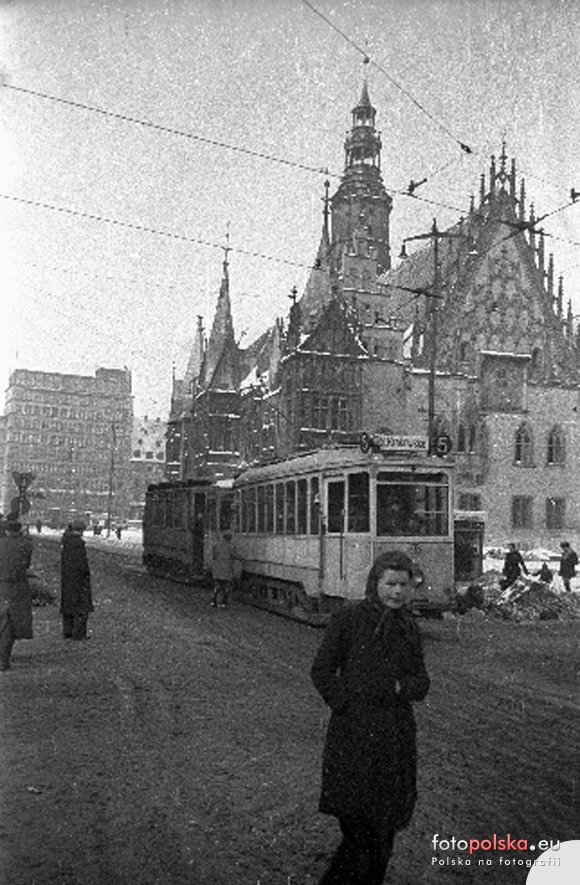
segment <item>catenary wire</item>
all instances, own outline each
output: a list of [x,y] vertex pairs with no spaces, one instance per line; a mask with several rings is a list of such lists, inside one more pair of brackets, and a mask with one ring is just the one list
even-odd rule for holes
[[[249,156],[289,167],[324,175],[326,177],[340,179],[343,173],[335,172],[326,167],[319,167],[256,151],[240,146],[159,124],[149,122],[137,117],[125,115],[78,101],[67,99],[44,92],[10,84],[2,83],[0,86],[22,94],[27,94],[45,100],[62,104],[75,109],[97,114],[103,117],[114,119],[152,129],[154,131],[170,134],[245,154]],[[457,161],[452,160],[436,169],[424,177],[417,176],[421,180],[412,184],[416,187],[422,185]],[[409,187],[405,190],[392,186],[388,181],[385,185],[390,193],[408,197],[416,195],[409,192]]]
[[301,0],[307,7],[337,33],[362,56],[365,63],[369,63],[378,70],[403,94],[423,113],[450,138],[467,154],[473,154],[472,149],[458,138],[436,117],[404,87],[396,80],[392,76],[382,65],[372,59],[367,51],[358,45],[352,38],[339,28],[308,0]]
[[319,174],[339,178],[341,174],[329,171],[326,167],[316,167],[239,146],[164,125],[90,105],[77,101],[56,96],[36,90],[10,84],[1,83],[4,88],[33,96],[121,121],[134,124],[160,132],[166,133],[222,148],[246,154],[253,157]]
[[[223,251],[223,244],[218,243],[145,225],[123,221],[98,214],[81,211],[29,199],[10,194],[0,193],[0,198],[12,202],[59,213],[69,216],[87,219],[116,226],[122,228],[150,234],[176,240],[219,249]],[[249,257],[301,268],[312,268],[312,263],[301,262],[243,249],[239,247],[228,247],[229,251],[235,252]]]

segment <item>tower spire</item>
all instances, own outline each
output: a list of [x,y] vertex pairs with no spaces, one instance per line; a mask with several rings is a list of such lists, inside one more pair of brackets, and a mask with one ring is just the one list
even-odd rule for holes
[[350,247],[354,227],[359,224],[366,230],[369,253],[376,257],[378,274],[390,268],[390,242],[389,223],[392,201],[384,186],[381,176],[381,138],[375,124],[376,112],[369,95],[368,81],[364,78],[359,100],[352,110],[352,126],[344,141],[345,157],[345,168],[340,185],[330,201],[332,228],[331,246],[337,268],[340,264],[339,255]]

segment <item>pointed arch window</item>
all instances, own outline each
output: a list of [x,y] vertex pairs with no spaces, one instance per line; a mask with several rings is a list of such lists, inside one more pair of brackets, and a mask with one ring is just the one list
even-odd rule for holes
[[565,464],[565,443],[564,432],[560,426],[556,425],[551,430],[548,437],[547,452],[547,464],[562,466]]
[[516,432],[515,441],[515,446],[514,459],[515,463],[521,466],[533,466],[533,439],[531,429],[527,424],[522,424]]

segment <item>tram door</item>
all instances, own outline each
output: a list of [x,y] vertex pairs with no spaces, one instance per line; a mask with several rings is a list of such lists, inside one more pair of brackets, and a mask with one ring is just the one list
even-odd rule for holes
[[351,473],[345,478],[329,478],[325,481],[326,503],[324,543],[324,593],[353,599],[362,597],[372,556],[369,517],[369,477],[367,472]]
[[205,517],[206,495],[204,492],[195,492],[193,495],[191,519],[190,527],[191,533],[191,566],[193,575],[200,576],[204,573],[204,537]]

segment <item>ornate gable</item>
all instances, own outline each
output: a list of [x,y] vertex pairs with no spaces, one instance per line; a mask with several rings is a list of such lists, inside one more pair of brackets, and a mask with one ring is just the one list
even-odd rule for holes
[[299,350],[304,351],[356,357],[366,356],[366,351],[359,337],[356,318],[352,310],[335,298],[324,310],[315,329],[300,345]]
[[[515,195],[515,162],[510,173],[506,171],[507,156],[503,150],[499,172],[492,157],[488,190],[485,194],[483,179],[479,208],[472,204],[469,214],[450,229],[438,233],[439,294],[443,297],[437,303],[437,367],[441,370],[479,375],[482,351],[491,351],[530,357],[529,378],[531,383],[579,383],[578,357],[570,305],[566,318],[563,311],[563,283],[561,279],[555,292],[553,259],[545,260],[543,234],[537,230],[533,212],[525,219],[525,196],[523,183],[518,200]],[[429,248],[420,250],[379,281],[389,300],[389,309],[413,325],[413,360],[418,367],[428,364],[431,351],[432,301],[428,296],[435,284],[435,255],[432,235]],[[407,289],[424,293],[424,297],[413,300]],[[417,305],[412,315],[411,306],[415,300]]]

